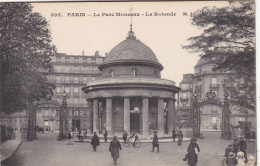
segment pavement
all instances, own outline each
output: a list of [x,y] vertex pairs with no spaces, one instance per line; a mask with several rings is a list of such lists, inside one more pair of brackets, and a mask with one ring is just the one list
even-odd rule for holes
[[0,154],[1,162],[11,157],[16,151],[21,144],[23,142],[20,140],[9,140],[5,141],[5,142],[1,144],[0,149],[1,154],[0,152]]
[[[16,140],[10,140],[1,145],[1,160],[2,166],[35,166],[33,165],[42,166],[69,166],[73,165],[82,166],[88,165],[99,166],[107,165],[112,166],[113,164],[110,154],[108,151],[109,144],[103,143],[105,141],[101,137],[101,143],[98,148],[97,152],[93,152],[92,146],[90,144],[90,139],[85,139],[83,143],[75,141],[72,145],[67,145],[67,140],[59,141],[55,140],[57,133],[45,133],[43,134],[38,134],[38,140],[32,141],[25,141],[22,143]],[[120,151],[120,157],[118,161],[118,165],[131,166],[141,165],[160,166],[186,166],[186,162],[182,161],[182,160],[186,153],[187,148],[189,144],[189,138],[185,138],[182,146],[178,146],[176,141],[174,143],[172,139],[160,139],[160,153],[151,153],[151,140],[141,140],[142,143],[140,148],[126,147],[122,146],[122,151]],[[220,132],[209,132],[203,131],[204,139],[198,139],[197,143],[199,144],[201,151],[199,155],[199,159],[198,166],[218,166],[222,165],[225,148],[234,141],[230,140],[226,140],[220,139]],[[247,142],[248,146],[248,150],[247,151],[248,155],[256,155],[256,142]],[[110,138],[109,140],[106,142],[110,142]]]
[[[112,166],[113,162],[109,152],[108,153],[109,144],[103,143],[97,148],[97,152],[93,152],[92,146],[87,142],[73,142],[73,145],[67,145],[67,141],[55,141],[57,134],[38,134],[38,140],[27,142],[25,140],[15,153],[8,159],[3,162],[2,166],[54,166],[69,166],[73,165],[82,166],[88,165],[95,166],[101,166],[105,165]],[[176,142],[169,142],[161,143],[160,139],[160,153],[150,152],[152,147],[150,142],[142,142],[141,147],[140,148],[126,147],[122,146],[122,150],[120,152],[120,157],[118,161],[118,165],[123,166],[134,166],[138,165],[141,166],[145,165],[154,166],[185,166],[188,164],[182,160],[186,153],[189,142],[187,141],[183,141],[182,146],[178,146]],[[202,132],[206,139],[198,139],[197,143],[199,144],[201,150],[199,157],[198,166],[220,166],[224,157],[224,150],[229,144],[233,142],[232,140],[226,140],[220,139],[219,133],[211,132]],[[248,155],[255,155],[256,149],[256,142],[248,142]]]

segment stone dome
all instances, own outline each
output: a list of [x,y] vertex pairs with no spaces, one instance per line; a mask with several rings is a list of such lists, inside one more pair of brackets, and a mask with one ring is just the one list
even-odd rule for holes
[[133,60],[137,60],[148,61],[152,62],[159,63],[154,53],[149,47],[144,44],[139,40],[136,39],[134,35],[132,30],[130,30],[126,39],[117,45],[109,52],[104,61],[104,63],[108,63],[116,61],[121,61],[128,60],[126,61]]

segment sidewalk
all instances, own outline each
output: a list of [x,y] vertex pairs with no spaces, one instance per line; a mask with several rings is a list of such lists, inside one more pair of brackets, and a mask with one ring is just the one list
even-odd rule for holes
[[16,151],[21,144],[23,142],[20,140],[7,140],[7,141],[0,145],[0,152],[1,152],[0,154],[1,162],[11,157]]

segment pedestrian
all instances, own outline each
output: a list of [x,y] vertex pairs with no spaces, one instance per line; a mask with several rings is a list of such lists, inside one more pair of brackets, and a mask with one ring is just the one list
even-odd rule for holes
[[152,143],[152,151],[150,152],[153,152],[155,147],[157,147],[157,153],[159,153],[159,146],[158,137],[156,132],[154,132],[154,135]]
[[238,149],[243,152],[245,160],[246,164],[247,162],[247,151],[246,153],[247,146],[246,141],[243,140],[243,138],[240,138],[238,146]]
[[181,131],[180,130],[177,136],[178,138],[178,146],[182,146],[181,145],[183,139],[183,135]]
[[67,138],[68,140],[67,145],[73,145],[73,143],[71,141],[72,136],[70,131],[69,130],[67,134]]
[[237,165],[237,159],[235,157],[235,153],[234,152],[230,152],[227,158],[226,159],[225,164],[226,162],[226,166],[233,166]]
[[176,133],[175,129],[173,129],[172,134],[173,141],[175,142],[176,136],[177,136]]
[[236,155],[239,149],[239,142],[238,138],[235,138],[233,144],[233,151],[235,154]]
[[93,147],[94,152],[96,152],[96,149],[99,144],[100,146],[99,138],[96,134],[96,133],[95,131],[91,141],[91,144]]
[[249,141],[250,139],[250,130],[247,128],[245,131],[245,135],[246,141]]
[[197,143],[196,144],[197,139],[196,138],[192,138],[190,143],[187,149],[187,153],[184,159],[182,160],[186,161],[188,158],[188,162],[189,166],[196,166],[196,165],[198,161],[198,155],[200,151],[200,149]]
[[111,156],[113,159],[115,165],[117,165],[117,162],[116,164],[118,157],[119,159],[119,149],[122,150],[120,143],[117,139],[117,136],[113,136],[113,140],[110,142],[109,151],[110,153],[111,151]]
[[108,133],[106,129],[105,128],[105,132],[103,136],[104,136],[104,139],[106,143],[107,141],[107,137]]
[[82,141],[83,143],[83,139],[82,135],[81,130],[78,130],[78,133],[77,138],[78,136],[78,141]]
[[126,131],[124,129],[123,135],[123,139],[125,144],[126,144],[127,137],[128,135]]
[[241,151],[240,150],[237,154],[237,159],[236,157],[237,161],[237,166],[245,166],[245,162],[246,160],[244,156],[244,153]]

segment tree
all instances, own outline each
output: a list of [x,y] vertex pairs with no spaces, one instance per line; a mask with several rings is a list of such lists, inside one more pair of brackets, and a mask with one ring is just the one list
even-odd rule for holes
[[42,99],[48,99],[52,92],[55,86],[46,79],[44,72],[51,69],[50,58],[54,51],[54,47],[51,43],[50,30],[49,32],[47,21],[38,13],[33,13],[31,4],[27,3],[0,3],[0,38],[1,82],[1,111],[9,114],[15,112],[21,111],[29,107],[29,103],[33,103]]
[[54,54],[55,48],[53,44],[51,44],[51,37],[47,21],[38,13],[32,12],[32,7],[30,3],[0,3],[0,56],[1,88],[0,86],[1,94],[1,111],[2,111],[8,114],[25,110],[28,110],[29,114],[29,135],[34,135],[35,137],[34,131],[36,116],[35,103],[41,100],[48,100],[53,94],[54,84],[48,82],[45,73],[50,70],[51,70],[50,57]]
[[193,25],[203,29],[203,33],[198,36],[189,38],[190,44],[182,47],[187,49],[192,53],[198,53],[203,58],[210,61],[216,65],[215,70],[232,73],[229,81],[232,82],[233,88],[229,89],[232,97],[230,101],[233,105],[248,109],[254,111],[256,110],[256,85],[255,52],[255,4],[251,0],[246,2],[230,2],[227,7],[220,8],[212,7],[213,8],[205,7],[200,10],[196,11],[191,19]]

